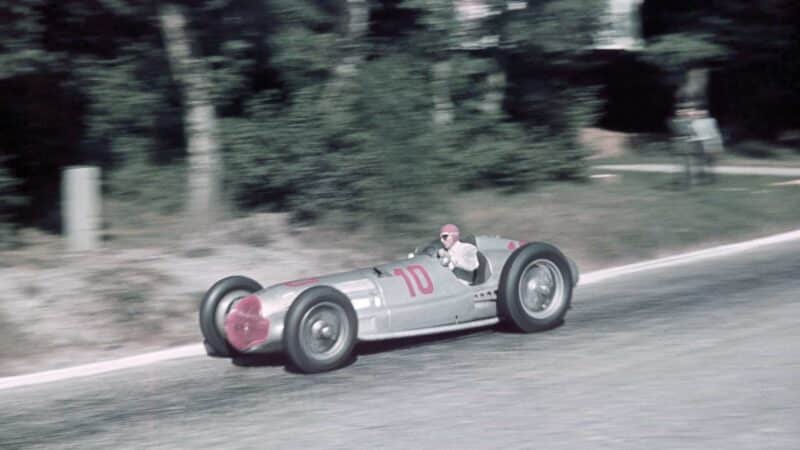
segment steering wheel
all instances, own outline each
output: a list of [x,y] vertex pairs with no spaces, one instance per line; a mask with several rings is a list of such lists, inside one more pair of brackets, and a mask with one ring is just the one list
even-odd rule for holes
[[421,253],[434,258],[439,258],[438,253],[439,248],[440,249],[444,247],[438,239],[433,241],[424,247],[419,253]]

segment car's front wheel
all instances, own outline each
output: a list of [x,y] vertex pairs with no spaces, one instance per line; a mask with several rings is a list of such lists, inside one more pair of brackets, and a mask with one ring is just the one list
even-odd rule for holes
[[206,293],[200,305],[199,316],[200,327],[204,338],[207,351],[209,355],[214,356],[226,357],[235,356],[237,352],[228,344],[224,334],[224,326],[225,318],[235,301],[261,290],[262,286],[256,281],[244,276],[231,276],[222,279],[215,283]]
[[315,373],[340,368],[351,360],[358,332],[357,316],[352,304],[345,294],[331,287],[325,286],[317,286],[308,289],[299,295],[290,307],[285,319],[284,336],[284,346],[290,360],[297,369],[305,373]]
[[531,243],[517,249],[509,258],[502,271],[498,288],[498,314],[500,318],[509,322],[522,332],[533,332],[546,330],[560,325],[570,305],[572,294],[572,279],[570,266],[566,257],[554,246],[544,243]]

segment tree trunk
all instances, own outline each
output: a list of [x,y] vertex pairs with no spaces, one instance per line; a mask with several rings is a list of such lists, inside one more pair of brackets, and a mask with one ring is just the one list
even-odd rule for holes
[[361,47],[363,39],[367,31],[369,22],[369,8],[365,0],[346,0],[347,10],[347,20],[346,35],[344,41],[345,43],[346,55],[335,69],[337,76],[350,76],[356,73],[355,66],[362,61]]
[[333,75],[324,87],[323,102],[323,109],[331,108],[347,86],[357,74],[357,67],[363,58],[361,47],[363,39],[367,31],[369,22],[369,7],[366,0],[346,0],[346,25],[341,28],[342,35],[339,46],[344,50],[344,55],[334,68]]
[[684,77],[685,82],[680,89],[680,94],[683,98],[694,102],[699,106],[706,107],[708,101],[707,92],[709,68],[695,68],[687,71]]
[[187,222],[194,231],[206,231],[211,224],[217,220],[219,215],[220,185],[220,161],[216,114],[211,98],[211,82],[207,76],[208,70],[201,58],[194,56],[191,50],[191,42],[187,29],[185,12],[182,7],[172,4],[162,4],[159,12],[161,28],[169,62],[173,75],[181,87],[184,101],[184,130],[187,142],[188,165],[187,180]]
[[366,0],[347,0],[348,26],[348,37],[352,43],[358,44],[360,40],[365,36],[369,23],[369,8]]
[[433,122],[435,126],[443,126],[452,123],[454,112],[454,108],[450,94],[449,83],[451,68],[451,64],[449,60],[435,62],[433,65],[433,99],[434,103]]
[[488,113],[497,114],[502,111],[506,82],[506,75],[502,68],[498,68],[487,75],[486,84],[486,91],[481,108],[483,112]]

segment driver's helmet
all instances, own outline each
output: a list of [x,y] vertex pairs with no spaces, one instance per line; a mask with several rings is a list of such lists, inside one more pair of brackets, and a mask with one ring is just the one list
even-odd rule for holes
[[444,246],[449,249],[453,244],[459,240],[460,236],[460,230],[456,225],[452,224],[447,224],[440,227],[439,237]]

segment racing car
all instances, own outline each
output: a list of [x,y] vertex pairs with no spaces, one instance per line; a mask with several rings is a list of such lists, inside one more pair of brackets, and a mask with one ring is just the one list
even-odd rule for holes
[[448,268],[441,241],[435,240],[418,247],[404,259],[357,270],[279,283],[265,288],[255,280],[241,276],[230,276],[217,281],[205,294],[200,305],[199,320],[206,350],[210,356],[235,358],[244,355],[285,352],[291,364],[302,373],[314,373],[336,369],[351,362],[356,342],[411,337],[491,326],[503,321],[526,333],[546,330],[560,325],[570,305],[573,289],[578,284],[579,274],[576,264],[556,247],[544,242],[531,243],[494,236],[465,236],[460,240],[477,246],[479,266],[475,271],[459,273]]

